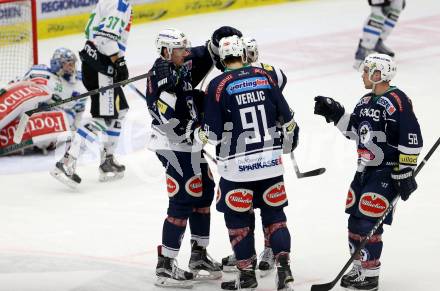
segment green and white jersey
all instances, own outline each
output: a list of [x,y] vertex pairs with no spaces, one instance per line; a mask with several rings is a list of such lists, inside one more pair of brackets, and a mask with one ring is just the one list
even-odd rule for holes
[[124,56],[126,50],[127,42],[132,20],[132,7],[128,0],[100,0],[94,10],[90,17],[85,30],[86,38],[94,43],[98,50],[103,54],[109,56],[117,54],[120,56]]

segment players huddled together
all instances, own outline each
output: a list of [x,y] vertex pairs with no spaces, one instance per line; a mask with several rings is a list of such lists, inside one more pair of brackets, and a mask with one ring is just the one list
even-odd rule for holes
[[[165,29],[159,32],[156,39],[157,57],[147,76],[145,98],[152,122],[147,147],[154,152],[164,169],[169,202],[158,252],[155,284],[160,287],[189,288],[197,281],[221,279],[223,272],[238,272],[235,280],[221,282],[222,290],[254,290],[258,285],[256,271],[263,277],[276,272],[275,286],[278,290],[293,291],[294,281],[291,265],[291,237],[284,209],[289,204],[284,182],[283,154],[290,154],[298,146],[299,126],[295,120],[295,114],[282,93],[288,80],[281,69],[259,62],[257,40],[243,35],[241,31],[229,26],[222,26],[214,31],[205,44],[192,47],[185,33],[176,29]],[[316,96],[314,113],[323,117],[338,128],[344,136],[357,142],[358,167],[349,188],[346,204],[348,219],[348,242],[352,253],[391,204],[399,197],[406,201],[417,188],[414,172],[423,141],[419,125],[410,99],[401,89],[390,84],[397,71],[394,54],[383,44],[405,4],[400,0],[369,1],[373,11],[364,28],[364,33],[355,56],[356,67],[360,66],[364,85],[370,92],[362,96],[351,113],[332,97]],[[87,24],[85,47],[80,53],[81,71],[77,71],[78,58],[67,47],[55,50],[49,66],[35,65],[25,75],[2,89],[1,94],[20,94],[25,91],[32,92],[34,98],[0,119],[0,129],[7,126],[27,110],[58,102],[97,88],[126,80],[129,76],[124,57],[131,24],[131,5],[125,2],[106,0],[98,3]],[[50,174],[71,188],[76,188],[82,180],[76,172],[76,162],[87,143],[98,142],[101,148],[100,181],[122,179],[126,167],[117,162],[114,155],[128,106],[122,86],[91,96],[91,120],[82,120],[86,99],[80,99],[54,107],[42,113],[44,118],[57,118],[69,145],[62,159],[56,163]],[[342,277],[341,286],[352,290],[378,290],[383,229],[381,225],[353,261],[352,269]],[[211,205],[216,195],[216,210],[223,214],[233,252],[218,263],[206,252],[210,241]],[[62,135],[55,135],[42,139],[39,132],[28,129],[24,142],[46,150],[57,144]],[[187,272],[178,266],[177,259],[187,223],[190,227],[191,255]],[[260,210],[264,240],[264,250],[258,260],[254,240],[256,208]],[[219,70],[218,76],[210,81],[205,92],[198,89],[214,66]],[[206,158],[216,163],[220,179],[216,185]],[[211,157],[204,149],[208,143],[215,148],[215,158]],[[392,224],[393,214],[385,218],[384,224]]]

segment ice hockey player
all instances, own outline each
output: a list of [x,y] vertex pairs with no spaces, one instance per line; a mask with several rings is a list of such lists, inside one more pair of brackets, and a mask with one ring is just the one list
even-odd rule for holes
[[[158,248],[158,261],[156,271],[157,279],[155,285],[162,287],[170,287],[185,288],[192,286],[193,280],[219,279],[222,275],[221,265],[212,260],[206,250],[209,242],[210,226],[210,206],[213,200],[215,183],[207,163],[202,163],[202,149],[200,145],[192,145],[193,131],[201,119],[203,107],[204,92],[194,89],[210,71],[213,66],[218,58],[218,40],[225,36],[242,33],[231,27],[221,27],[213,33],[211,40],[204,46],[191,47],[185,33],[175,29],[165,29],[158,34],[156,45],[159,55],[151,70],[152,76],[147,79],[147,88],[146,97],[149,110],[153,118],[149,148],[155,152],[166,170],[166,181],[169,200],[168,215],[164,222],[162,237],[162,244]],[[176,262],[182,239],[188,222],[191,230],[191,258],[189,262],[190,273],[179,268]]]
[[[84,86],[90,91],[98,88],[128,79],[128,71],[124,57],[131,25],[132,6],[129,1],[111,0],[98,1],[85,29],[86,41],[84,48],[80,53]],[[99,168],[100,174],[99,181],[108,181],[122,178],[126,167],[118,163],[114,157],[114,153],[121,133],[122,122],[129,108],[122,88],[118,87],[100,94],[91,96],[91,110],[92,120],[84,124],[78,128],[70,147],[61,160],[57,163],[52,173],[57,179],[71,187],[75,187],[82,181],[76,173],[76,162],[80,154],[82,145],[99,140],[101,147],[101,160]]]
[[371,7],[371,12],[364,24],[362,37],[359,42],[357,50],[355,54],[355,61],[354,68],[358,69],[363,60],[370,54],[375,52],[388,55],[394,57],[395,53],[383,44],[386,40],[395,26],[402,11],[405,7],[405,0],[368,0],[368,2]]
[[[264,227],[267,231],[266,236],[270,243],[276,260],[277,272],[276,290],[292,290],[293,278],[290,266],[290,236],[283,208],[287,205],[287,197],[283,180],[282,154],[291,152],[297,145],[299,129],[293,118],[293,113],[283,96],[277,84],[264,69],[246,65],[244,44],[238,36],[224,37],[220,42],[220,57],[226,69],[224,73],[212,80],[209,85],[204,108],[205,115],[202,124],[194,134],[196,140],[202,143],[210,142],[216,145],[216,157],[220,176],[219,189],[217,201],[217,210],[224,213],[225,222],[229,232],[229,237],[237,262],[238,275],[236,280],[223,282],[221,288],[225,290],[252,290],[258,286],[255,271],[257,262],[254,241],[254,214],[249,211],[254,208],[260,208]],[[283,143],[280,141],[283,134]]]
[[[23,76],[11,81],[5,90],[10,90],[10,87],[27,86],[26,84],[34,84],[48,93],[49,98],[43,101],[38,98],[26,98],[28,102],[32,102],[31,99],[35,99],[34,106],[26,106],[27,110],[66,99],[84,93],[85,89],[81,81],[81,75],[77,70],[77,58],[71,50],[66,48],[58,48],[54,52],[50,62],[50,67],[44,64],[40,64],[32,66],[27,73]],[[26,138],[32,138],[32,144],[25,140],[24,142],[35,146],[28,149],[26,147],[16,146],[17,149],[22,149],[26,152],[41,152],[45,153],[49,150],[54,149],[62,135],[67,139],[70,134],[70,129],[74,132],[80,120],[85,108],[86,99],[81,99],[73,102],[66,103],[50,109],[51,112],[46,112],[42,115],[46,122],[38,122],[38,116],[34,115],[35,120],[38,124],[38,130],[34,130],[37,126],[29,126]],[[8,108],[8,111],[15,112],[19,111],[19,108]],[[8,126],[12,126],[12,123],[6,127],[5,131],[9,131]],[[0,148],[3,147],[4,142],[0,142]],[[66,114],[59,114],[61,110]],[[4,152],[9,152],[4,147]],[[64,127],[68,131],[63,131]],[[9,115],[7,119],[11,119]]]
[[[315,114],[324,116],[327,122],[333,122],[340,131],[347,137],[357,141],[358,163],[357,171],[351,184],[346,202],[346,212],[350,215],[348,221],[348,240],[352,254],[355,249],[371,230],[378,218],[382,216],[389,204],[399,195],[405,202],[417,187],[414,175],[414,169],[417,164],[417,159],[423,145],[419,124],[413,110],[412,102],[402,90],[389,84],[396,72],[396,65],[390,56],[383,54],[372,54],[363,61],[363,81],[366,89],[371,89],[371,92],[362,97],[355,107],[353,113],[346,113],[344,107],[332,98],[319,96],[315,97]],[[369,241],[354,262],[351,271],[342,277],[341,286],[356,290],[379,290],[379,270],[381,265],[380,261],[383,245],[382,239],[383,227],[381,226]],[[386,219],[385,224],[391,225],[394,215],[390,213]]]
[[[258,46],[256,40],[250,37],[242,37],[245,49],[246,59],[246,63],[255,67],[260,67],[266,70],[266,71],[272,78],[281,90],[283,90],[287,82],[287,78],[282,70],[270,65],[264,63],[258,62],[259,56]],[[275,263],[275,258],[272,250],[270,246],[270,242],[267,237],[268,229],[265,229],[263,225],[263,230],[265,234],[264,246],[264,250],[260,255],[260,260],[258,264],[258,270],[260,270],[260,276],[264,277],[271,273],[274,269]],[[233,253],[232,255],[222,258],[222,267],[223,271],[227,272],[236,271],[236,259]]]

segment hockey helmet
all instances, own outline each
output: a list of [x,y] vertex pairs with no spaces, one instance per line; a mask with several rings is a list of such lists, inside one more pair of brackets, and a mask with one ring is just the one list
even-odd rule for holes
[[246,57],[244,44],[242,38],[241,38],[236,35],[232,35],[234,36],[225,37],[220,40],[219,47],[219,52],[220,58],[223,62],[227,57],[241,57],[243,62],[246,62],[245,57]]
[[255,39],[253,38],[247,37],[243,37],[242,39],[244,44],[246,55],[246,62],[249,63],[257,62],[258,60],[259,55],[257,43]]
[[157,37],[156,42],[157,51],[161,57],[166,58],[161,54],[164,47],[168,52],[168,60],[170,60],[172,52],[174,48],[190,48],[190,43],[185,34],[177,29],[170,28],[160,31]]
[[55,50],[53,55],[50,61],[50,70],[55,74],[63,78],[69,82],[75,82],[77,73],[76,62],[77,64],[77,58],[73,51],[67,48],[59,48]]
[[[390,82],[394,77],[396,73],[397,68],[396,64],[393,59],[389,56],[385,54],[373,53],[366,57],[361,67],[363,71],[364,69],[368,74],[369,79],[373,84],[377,84],[383,82]],[[381,75],[381,80],[374,82],[372,79],[373,74],[377,71],[380,71]]]

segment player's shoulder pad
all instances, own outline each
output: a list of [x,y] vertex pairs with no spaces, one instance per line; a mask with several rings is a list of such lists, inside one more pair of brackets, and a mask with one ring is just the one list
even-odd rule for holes
[[225,88],[228,83],[229,82],[234,79],[233,74],[233,72],[225,72],[221,74],[212,79],[208,86],[208,95],[210,98],[214,97],[216,101],[216,102],[220,102],[221,96]]
[[393,87],[380,98],[383,99],[387,98],[394,106],[399,112],[405,112],[403,111],[410,109],[408,108],[412,108],[411,102],[407,95],[397,87]]
[[359,102],[357,103],[355,107],[357,107],[361,106],[365,104],[368,104],[373,96],[373,92],[372,94],[371,92],[364,95],[364,96],[360,98]]

